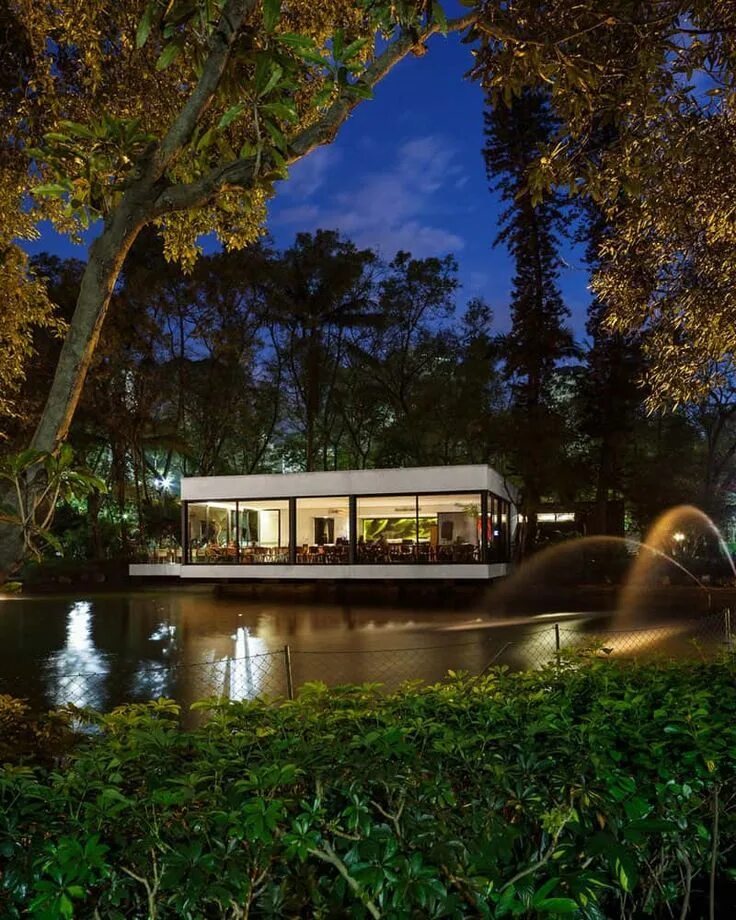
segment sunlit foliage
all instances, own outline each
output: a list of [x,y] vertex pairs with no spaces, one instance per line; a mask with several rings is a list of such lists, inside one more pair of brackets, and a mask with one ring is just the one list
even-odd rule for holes
[[[96,345],[111,293],[129,247],[144,226],[154,224],[164,238],[166,255],[190,271],[198,253],[198,236],[214,232],[226,249],[239,249],[258,238],[275,180],[287,177],[289,165],[322,143],[329,143],[355,106],[372,95],[373,86],[406,54],[423,52],[427,37],[467,23],[448,24],[439,3],[325,0],[317,4],[304,0],[226,0],[61,0],[53,3],[12,0],[0,10],[0,45],[5,69],[0,79],[0,156],[9,238],[26,235],[42,219],[73,238],[94,222],[99,235],[90,247],[88,267],[44,415],[34,437],[34,447],[51,450],[65,437]],[[25,300],[41,293],[31,286]],[[1,292],[13,294],[11,283]]]
[[553,0],[542,5],[532,0],[503,4],[485,0],[477,33],[481,44],[475,72],[498,104],[507,104],[528,85],[548,88],[561,128],[539,160],[529,184],[537,197],[554,185],[594,197],[614,230],[604,247],[595,289],[607,304],[612,329],[647,328],[654,402],[676,402],[702,393],[712,381],[712,370],[734,347],[735,310],[733,289],[736,252],[734,230],[734,66],[736,62],[736,7],[725,0],[655,0],[646,4],[633,0]]

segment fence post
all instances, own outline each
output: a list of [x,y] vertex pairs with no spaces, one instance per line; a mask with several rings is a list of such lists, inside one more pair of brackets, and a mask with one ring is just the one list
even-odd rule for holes
[[561,663],[560,650],[561,652],[561,645],[560,628],[559,623],[554,623],[555,641],[555,656],[558,669]]
[[286,676],[287,692],[287,696],[289,700],[294,700],[293,679],[290,648],[288,644],[284,646],[284,660]]
[[725,624],[726,640],[729,652],[733,654],[733,637],[731,625],[731,611],[729,606],[724,609],[724,620]]

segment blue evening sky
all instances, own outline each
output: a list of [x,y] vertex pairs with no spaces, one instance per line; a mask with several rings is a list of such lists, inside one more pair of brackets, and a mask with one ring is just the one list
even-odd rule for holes
[[[376,248],[386,259],[402,248],[418,256],[454,254],[458,261],[462,289],[458,300],[461,308],[470,297],[481,296],[493,307],[498,331],[509,328],[509,300],[513,266],[503,247],[493,248],[501,204],[488,190],[481,150],[483,142],[483,97],[478,85],[463,78],[472,62],[469,48],[454,35],[433,37],[429,53],[421,58],[410,57],[399,64],[378,87],[373,100],[360,104],[331,146],[318,149],[294,167],[289,181],[281,183],[270,205],[268,229],[278,247],[288,246],[298,230],[337,229],[361,246]],[[577,336],[582,338],[589,295],[587,274],[581,264],[579,249],[567,243],[563,249],[567,267],[562,271],[561,284]],[[45,227],[41,239],[25,245],[29,252],[51,251],[84,259],[85,252]],[[447,3],[449,13],[456,4]]]

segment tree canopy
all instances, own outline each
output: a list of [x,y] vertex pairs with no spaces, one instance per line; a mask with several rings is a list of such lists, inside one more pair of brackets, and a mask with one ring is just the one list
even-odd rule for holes
[[190,270],[197,255],[199,235],[214,232],[227,250],[241,248],[258,238],[275,180],[286,177],[289,165],[320,144],[328,143],[357,104],[370,97],[374,86],[409,52],[424,53],[424,42],[433,34],[468,25],[469,18],[448,23],[439,4],[335,0],[321,2],[266,0],[90,0],[62,0],[58,3],[13,2],[4,6],[2,39],[9,64],[0,84],[2,194],[8,240],[32,234],[38,220],[50,220],[56,229],[74,236],[96,221],[100,222],[46,408],[34,438],[36,447],[51,449],[66,433],[99,335],[111,293],[130,245],[144,226],[153,223],[164,238],[166,255]]
[[550,187],[565,187],[571,195],[587,194],[603,209],[612,229],[604,244],[595,288],[608,307],[608,326],[617,331],[646,328],[653,402],[675,402],[703,394],[716,377],[722,359],[733,351],[736,310],[733,289],[735,241],[734,225],[735,163],[734,118],[736,63],[736,7],[727,0],[584,0],[580,2],[520,0],[510,5],[483,0],[475,33],[480,45],[474,71],[496,103],[508,104],[526,88],[544,86],[560,124],[530,175],[530,188],[540,198]]

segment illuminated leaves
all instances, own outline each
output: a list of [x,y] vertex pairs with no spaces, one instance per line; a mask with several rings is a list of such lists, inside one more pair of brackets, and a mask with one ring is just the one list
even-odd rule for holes
[[736,347],[734,290],[734,117],[736,54],[731,36],[736,28],[736,6],[724,0],[680,0],[658,5],[656,17],[634,0],[586,0],[573,4],[558,0],[541,5],[532,0],[520,0],[513,4],[485,3],[475,34],[480,47],[474,72],[495,105],[507,106],[529,86],[544,87],[560,120],[560,128],[530,173],[529,188],[536,201],[551,187],[590,196],[613,227],[594,288],[609,308],[611,327],[617,331],[645,328],[652,367],[653,406],[698,397],[709,385],[710,368]]
[[33,332],[40,327],[45,327],[53,334],[61,334],[65,326],[54,316],[53,306],[48,298],[44,284],[29,271],[26,254],[17,245],[10,243],[5,246],[0,259],[0,289],[3,293],[2,320],[0,324],[0,417],[17,414],[20,408],[14,404],[13,400],[25,378],[25,368],[33,350]]

